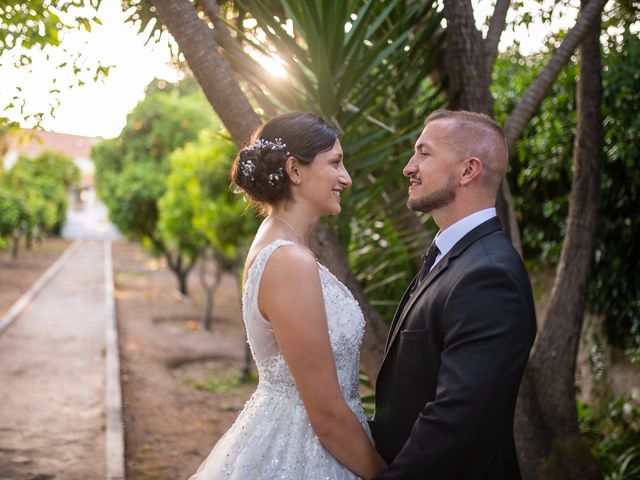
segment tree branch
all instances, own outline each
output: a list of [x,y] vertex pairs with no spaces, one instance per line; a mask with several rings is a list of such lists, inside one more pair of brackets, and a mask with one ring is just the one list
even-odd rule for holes
[[498,45],[503,31],[505,30],[506,18],[510,5],[510,0],[496,0],[496,3],[493,14],[491,18],[488,32],[484,42],[485,63],[487,71],[487,77],[490,79],[495,62],[498,55]]
[[599,18],[607,0],[593,0],[583,9],[573,28],[567,34],[561,44],[536,79],[528,88],[508,118],[504,126],[504,131],[507,141],[509,150],[511,150],[550,89],[562,69],[568,62],[572,54],[580,43],[588,30]]

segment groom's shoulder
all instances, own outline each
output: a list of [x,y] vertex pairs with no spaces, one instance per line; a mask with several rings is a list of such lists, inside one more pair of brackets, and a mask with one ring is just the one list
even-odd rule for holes
[[530,283],[528,274],[522,258],[504,231],[500,230],[478,240],[478,252],[477,256],[480,261],[475,265],[479,268],[489,269],[493,271],[502,271],[523,289],[530,291]]
[[462,253],[461,259],[466,268],[486,268],[506,270],[518,274],[526,274],[525,267],[521,257],[503,230],[496,230],[478,239]]

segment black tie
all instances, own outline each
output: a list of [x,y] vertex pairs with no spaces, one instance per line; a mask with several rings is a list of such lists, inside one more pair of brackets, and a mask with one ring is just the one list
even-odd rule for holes
[[434,264],[437,257],[440,253],[440,251],[434,241],[424,256],[423,254],[423,263],[421,268],[417,276],[416,284],[414,289],[417,288],[427,275]]

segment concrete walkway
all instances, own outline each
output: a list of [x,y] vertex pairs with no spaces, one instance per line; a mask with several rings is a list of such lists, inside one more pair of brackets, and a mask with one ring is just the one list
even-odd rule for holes
[[105,453],[105,430],[109,430],[105,409],[105,326],[109,321],[109,300],[105,291],[105,258],[109,253],[102,241],[85,241],[71,256],[33,301],[0,337],[0,479],[22,480],[75,479],[89,480],[106,478],[108,469]]

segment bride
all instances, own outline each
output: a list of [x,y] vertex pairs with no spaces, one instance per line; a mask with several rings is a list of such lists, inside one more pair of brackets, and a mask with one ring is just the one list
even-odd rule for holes
[[258,387],[232,426],[218,442],[190,480],[234,479],[340,479],[371,478],[386,466],[375,450],[360,402],[358,387],[359,352],[364,329],[364,319],[358,304],[347,288],[316,260],[308,246],[315,226],[322,216],[340,213],[340,193],[352,183],[343,163],[342,150],[337,132],[321,118],[309,113],[292,112],[275,117],[254,134],[252,144],[241,150],[232,167],[232,179],[267,215],[256,235],[246,259],[242,305],[248,339],[259,373]]

